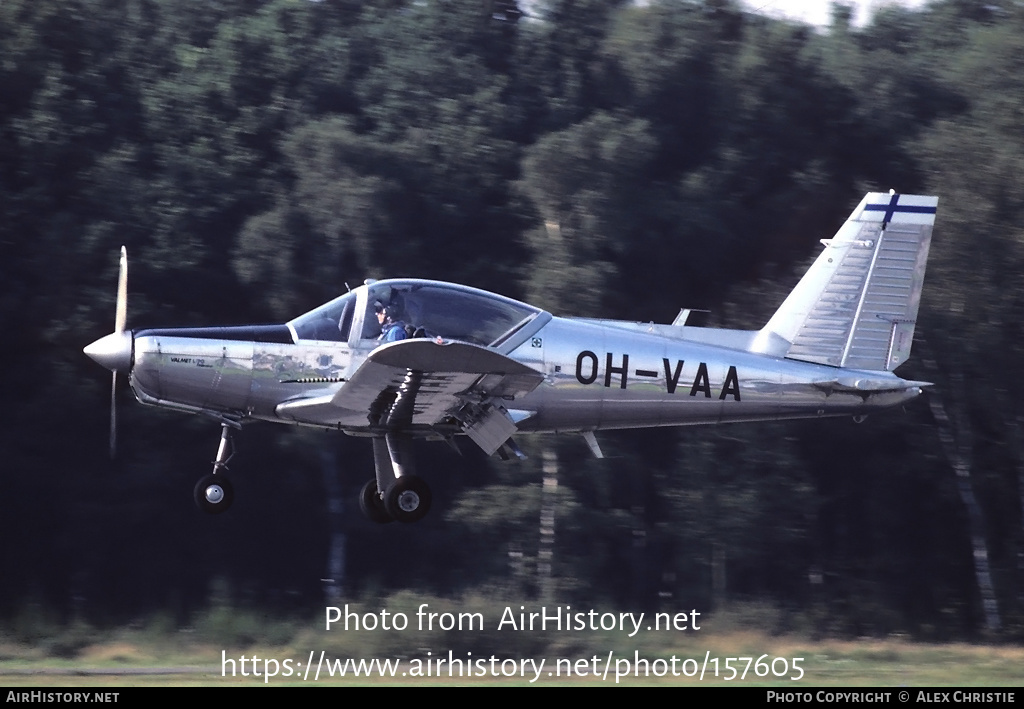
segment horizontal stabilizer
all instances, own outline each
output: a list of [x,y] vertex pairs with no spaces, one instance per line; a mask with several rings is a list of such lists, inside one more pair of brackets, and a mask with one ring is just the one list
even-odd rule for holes
[[931,382],[904,380],[897,377],[843,377],[827,380],[811,382],[813,386],[826,392],[841,391],[853,393],[872,393],[902,391],[913,388],[932,386]]

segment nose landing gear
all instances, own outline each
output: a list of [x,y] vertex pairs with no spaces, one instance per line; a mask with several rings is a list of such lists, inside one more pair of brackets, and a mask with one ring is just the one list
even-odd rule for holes
[[200,509],[210,514],[219,514],[230,508],[234,498],[233,487],[229,480],[221,471],[227,469],[227,463],[233,455],[234,451],[229,422],[222,422],[222,431],[216,459],[213,465],[213,471],[199,480],[194,489],[194,500]]

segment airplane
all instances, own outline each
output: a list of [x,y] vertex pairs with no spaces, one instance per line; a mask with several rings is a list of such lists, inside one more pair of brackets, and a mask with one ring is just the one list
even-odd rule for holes
[[127,308],[127,253],[122,246],[114,332],[83,348],[86,355],[113,372],[111,400],[111,454],[116,447],[115,391],[118,373],[125,373],[140,403],[209,417],[221,424],[221,438],[212,472],[199,480],[193,492],[197,505],[208,513],[221,513],[231,506],[235,493],[225,472],[233,450],[232,433],[250,422],[267,421],[334,430],[371,439],[376,473],[360,490],[360,508],[371,521],[413,523],[425,517],[432,503],[430,487],[416,472],[413,441],[467,437],[488,455],[524,457],[512,437],[520,433],[580,433],[595,456],[604,457],[594,433],[602,430],[843,416],[861,420],[869,413],[908,402],[930,383],[902,379],[893,372],[910,354],[938,198],[890,193],[868,193],[832,239],[822,239],[823,251],[767,323],[759,331],[691,327],[685,308],[671,324],[554,316],[545,310],[500,295],[452,283],[408,278],[370,281],[284,324],[189,328],[125,329]]

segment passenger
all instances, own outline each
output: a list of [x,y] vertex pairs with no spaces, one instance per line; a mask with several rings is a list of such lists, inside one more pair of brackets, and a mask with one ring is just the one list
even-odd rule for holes
[[381,329],[378,341],[385,343],[394,342],[406,339],[408,335],[406,329],[405,323],[398,318],[398,313],[397,308],[393,305],[386,306],[379,301],[376,301],[374,306]]

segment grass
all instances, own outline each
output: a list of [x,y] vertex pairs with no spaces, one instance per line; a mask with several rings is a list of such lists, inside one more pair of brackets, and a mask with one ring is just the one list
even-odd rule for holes
[[[675,646],[629,650],[613,649],[614,655],[607,679],[590,676],[559,677],[548,673],[574,666],[591,674],[595,655],[601,672],[609,651],[581,650],[573,655],[547,655],[539,684],[615,684],[615,663],[633,659],[635,652],[649,661],[654,672],[666,674],[662,677],[623,678],[622,684],[779,686],[794,689],[821,686],[987,686],[1018,686],[1024,674],[1024,648],[961,644],[932,645],[899,640],[812,641],[788,637],[773,637],[752,632],[733,632],[704,640],[695,639]],[[251,658],[285,660],[304,666],[311,649],[317,661],[319,649],[289,646],[253,646],[224,653],[236,660],[236,677],[221,677],[221,648],[175,643],[168,649],[122,638],[99,641],[84,648],[76,658],[41,657],[31,648],[4,643],[0,648],[0,683],[9,686],[109,687],[113,686],[250,685],[264,682],[251,674]],[[521,685],[529,682],[521,677],[413,677],[426,674],[422,660],[449,656],[445,650],[409,649],[392,678],[319,678],[318,685],[398,684]],[[747,677],[726,681],[725,657],[761,657],[803,659],[804,677],[798,680],[768,676],[756,677],[754,663],[749,663]],[[718,659],[719,678],[713,677],[713,661],[705,667],[705,678],[666,675],[674,656],[678,673],[693,674],[707,656]],[[296,676],[271,678],[270,685],[313,684],[313,671],[305,681]],[[486,653],[453,653],[456,659],[488,659]],[[245,655],[250,677],[242,677],[238,659]],[[325,653],[328,659],[345,659],[343,655]],[[746,660],[731,663],[742,672]]]
[[[324,618],[288,620],[219,607],[200,615],[186,628],[160,617],[125,628],[98,630],[81,623],[68,626],[35,624],[31,632],[13,627],[0,634],[0,685],[33,687],[248,686],[265,683],[251,673],[252,656],[260,657],[261,676],[267,664],[290,662],[269,685],[313,685],[316,665],[322,667],[318,685],[526,685],[534,675],[528,660],[546,661],[535,684],[573,686],[616,683],[616,669],[626,674],[635,656],[649,662],[649,676],[620,678],[620,684],[690,686],[773,686],[796,690],[822,686],[845,687],[1017,686],[1024,677],[1024,648],[1012,645],[914,642],[903,637],[849,640],[815,640],[801,633],[778,634],[750,627],[771,627],[771,612],[751,610],[701,619],[701,630],[629,632],[495,629],[505,605],[480,597],[455,600],[424,597],[405,593],[373,603],[350,604],[362,614],[385,608],[412,618],[423,602],[437,613],[479,613],[486,621],[483,628],[422,631],[410,626],[405,631],[324,629]],[[393,661],[394,677],[362,676],[328,677],[319,657],[328,662],[377,659]],[[525,658],[528,676],[492,677],[492,669],[509,671]],[[463,662],[464,676],[447,677],[449,655]],[[222,655],[235,660],[236,676],[221,676]],[[726,658],[753,658],[729,662],[745,676],[727,680]],[[799,658],[803,677],[794,681],[793,658]],[[246,657],[249,676],[241,676],[240,657]],[[436,660],[445,659],[438,678]],[[565,669],[577,670],[569,678]]]

